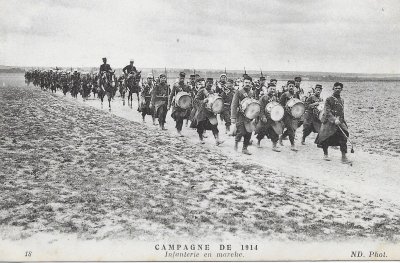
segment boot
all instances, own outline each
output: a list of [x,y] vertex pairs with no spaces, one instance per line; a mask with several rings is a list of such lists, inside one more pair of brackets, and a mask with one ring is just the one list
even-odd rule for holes
[[261,140],[258,140],[257,142],[257,146],[258,148],[262,148],[260,142],[261,144]]
[[351,161],[347,158],[346,153],[342,153],[341,163],[342,162],[344,164],[351,164]]
[[238,149],[238,144],[240,143],[235,141],[234,150],[237,151]]
[[297,152],[298,150],[293,143],[291,146],[291,150]]
[[247,148],[247,147],[248,146],[244,147],[243,146],[242,153],[247,155],[251,155],[253,154],[249,152]]
[[302,139],[301,144],[304,145],[305,145],[305,137],[302,137]]
[[272,150],[276,152],[280,152],[281,151],[277,146],[277,142],[273,142],[273,145]]
[[201,144],[205,144],[204,140],[203,139],[203,135],[200,135],[199,133],[199,143]]
[[184,135],[182,135],[181,131],[177,129],[177,133],[179,137],[184,137]]
[[284,146],[282,140],[282,134],[279,138],[279,144],[282,146]]
[[328,155],[326,154],[324,154],[323,160],[328,161],[330,161],[330,159]]
[[221,141],[219,138],[219,135],[215,135],[216,142],[216,146],[218,146],[224,142],[225,141]]

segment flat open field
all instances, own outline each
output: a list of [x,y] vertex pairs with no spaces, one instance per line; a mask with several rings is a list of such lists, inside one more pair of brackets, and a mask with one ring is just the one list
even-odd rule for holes
[[[27,238],[39,233],[62,234],[75,234],[82,239],[120,238],[133,240],[154,240],[184,237],[221,239],[229,237],[258,238],[273,240],[340,240],[359,239],[399,241],[400,237],[400,212],[398,186],[398,165],[394,162],[398,153],[399,136],[390,128],[400,124],[393,122],[395,115],[386,122],[381,121],[382,128],[361,123],[367,118],[374,125],[377,121],[375,115],[380,112],[388,118],[396,109],[389,110],[396,101],[396,84],[389,83],[381,98],[374,98],[375,91],[365,92],[354,100],[354,105],[349,105],[353,98],[346,94],[348,123],[357,145],[362,145],[352,157],[354,163],[352,167],[340,164],[337,160],[328,163],[321,161],[321,152],[311,143],[314,137],[310,136],[307,146],[301,146],[299,153],[292,153],[285,147],[281,153],[271,153],[269,144],[262,149],[250,148],[256,155],[245,157],[232,151],[233,138],[225,137],[226,143],[218,148],[212,145],[212,139],[208,137],[206,146],[196,144],[196,132],[184,128],[185,138],[177,138],[173,132],[173,121],[167,118],[169,131],[163,132],[150,125],[141,123],[135,108],[124,107],[117,97],[114,102],[112,114],[101,110],[98,100],[83,102],[24,85],[18,77],[0,87],[0,201],[0,230],[2,239],[14,239]],[[337,157],[339,152],[333,151],[332,155]],[[365,87],[356,87],[357,92]],[[365,151],[376,151],[372,155]]]

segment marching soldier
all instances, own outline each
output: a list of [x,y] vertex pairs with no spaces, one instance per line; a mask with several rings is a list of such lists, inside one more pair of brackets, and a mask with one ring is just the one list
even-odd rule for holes
[[249,97],[253,97],[251,89],[252,78],[246,74],[242,77],[244,78],[243,82],[243,86],[235,92],[232,102],[231,111],[231,123],[236,125],[236,129],[235,144],[234,148],[236,152],[238,148],[238,144],[242,137],[244,138],[242,152],[244,154],[251,155],[247,148],[249,146],[252,132],[247,131],[246,126],[248,126],[251,121],[245,117],[243,112],[241,110],[239,105],[242,100]]
[[302,79],[300,79],[302,78],[298,76],[294,78],[295,84],[295,97],[301,100],[304,94],[304,90],[300,87]]
[[197,125],[197,132],[199,136],[200,142],[202,144],[204,144],[203,137],[204,139],[204,132],[207,130],[211,130],[214,136],[217,146],[224,142],[219,140],[219,131],[217,127],[218,123],[216,115],[210,110],[206,109],[206,105],[208,101],[208,95],[212,94],[211,85],[206,85],[204,88],[205,82],[204,84],[204,79],[199,79],[197,83],[199,89],[195,99],[196,111],[195,117]]
[[219,94],[222,94],[223,91],[226,86],[227,80],[227,75],[225,74],[221,74],[220,76],[220,80],[216,82],[215,92]]
[[165,74],[161,74],[159,78],[160,78],[160,83],[159,83],[152,89],[150,107],[153,110],[155,119],[156,118],[158,118],[159,125],[162,130],[166,130],[165,126],[165,122],[167,111],[167,107],[169,90],[169,86],[167,83],[167,78]]
[[283,146],[283,145],[282,141],[285,136],[289,136],[289,138],[291,145],[291,150],[293,151],[297,151],[294,140],[295,140],[295,132],[298,126],[298,120],[293,117],[288,111],[286,108],[286,105],[289,100],[295,97],[295,92],[294,90],[295,86],[295,82],[292,80],[288,80],[287,85],[288,91],[282,94],[280,98],[280,103],[285,109],[285,113],[283,119],[284,125],[286,129],[279,139],[279,143]]
[[344,101],[340,95],[342,91],[343,87],[343,83],[336,82],[333,87],[333,95],[327,98],[324,105],[324,112],[322,118],[322,123],[321,128],[315,141],[319,148],[322,148],[324,153],[324,159],[328,161],[330,160],[328,156],[328,146],[340,146],[340,150],[342,154],[342,163],[350,163],[346,156],[347,150],[347,139],[349,135],[348,128],[346,122],[344,118]]
[[152,91],[154,87],[153,75],[150,72],[147,77],[147,81],[143,83],[142,88],[140,94],[140,109],[142,117],[143,122],[145,122],[145,116],[148,115],[152,115],[153,125],[157,125],[155,122],[155,115],[152,109],[152,107],[150,107],[151,101]]
[[259,121],[256,128],[255,134],[257,134],[257,146],[261,149],[261,141],[266,135],[271,141],[273,146],[272,150],[276,152],[280,152],[277,146],[277,143],[279,139],[279,134],[281,134],[283,130],[283,125],[282,121],[273,121],[269,113],[265,110],[268,103],[276,101],[277,103],[278,99],[276,96],[276,87],[271,84],[268,89],[268,92],[263,95],[260,99],[260,106],[261,106],[260,110]]
[[259,100],[261,96],[260,95],[262,90],[265,85],[266,78],[263,76],[261,76],[259,80],[259,81],[258,85],[255,85],[253,90],[254,94],[254,98],[258,100]]
[[314,94],[307,98],[306,102],[305,103],[305,110],[304,117],[303,130],[302,143],[304,146],[306,137],[312,132],[317,133],[319,132],[321,126],[321,122],[317,113],[317,108],[322,101],[323,101],[321,97],[320,96],[322,89],[322,85],[318,84],[317,83],[314,90]]
[[179,77],[179,82],[175,83],[170,94],[168,102],[168,111],[172,105],[172,110],[171,117],[175,120],[177,132],[180,137],[184,137],[181,133],[184,119],[188,119],[190,115],[191,110],[190,108],[186,109],[183,109],[174,103],[174,99],[176,99],[176,95],[180,92],[187,92],[189,95],[191,92],[191,90],[189,86],[185,84],[185,74],[184,72],[180,72]]
[[231,106],[234,94],[234,83],[233,79],[228,79],[226,85],[223,90],[221,94],[224,103],[224,107],[220,115],[221,120],[225,122],[226,132],[225,130],[226,135],[230,130],[231,122]]

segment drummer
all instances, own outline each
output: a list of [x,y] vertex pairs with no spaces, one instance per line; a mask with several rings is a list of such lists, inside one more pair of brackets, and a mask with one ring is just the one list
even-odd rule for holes
[[318,84],[315,87],[314,92],[305,102],[305,111],[304,116],[303,131],[302,142],[301,140],[302,145],[305,145],[305,140],[308,135],[312,132],[317,133],[319,132],[321,126],[321,122],[318,115],[319,115],[317,108],[322,102],[323,100],[320,96],[322,89],[322,85]]
[[181,134],[184,119],[188,119],[190,115],[191,109],[189,108],[187,109],[183,109],[176,105],[176,101],[174,104],[174,100],[179,92],[187,92],[190,96],[191,89],[189,86],[185,84],[185,73],[180,71],[179,76],[179,81],[173,85],[173,87],[170,95],[168,101],[168,111],[172,105],[172,110],[171,117],[175,120],[176,124],[175,128],[176,128],[178,136],[183,137],[182,132]]
[[226,134],[230,131],[231,121],[231,105],[234,94],[234,83],[233,79],[228,79],[224,88],[221,94],[222,100],[223,98],[224,107],[221,113],[220,114],[221,120],[225,122],[225,126],[226,128],[225,132]]
[[282,140],[287,136],[289,136],[289,138],[291,145],[291,150],[294,151],[298,151],[296,147],[295,146],[295,132],[298,127],[298,122],[291,114],[286,107],[287,102],[291,99],[296,97],[295,96],[295,90],[294,92],[295,85],[295,81],[291,80],[290,79],[287,83],[287,87],[288,91],[282,94],[280,98],[280,103],[285,109],[285,113],[283,119],[285,130],[284,132],[279,139],[279,143],[283,146],[283,144]]
[[[215,142],[217,146],[223,143],[219,138],[219,131],[217,126],[218,124],[217,120],[217,116],[206,108],[206,104],[208,101],[208,97],[213,93],[211,89],[212,85],[207,85],[204,83],[204,79],[200,80],[202,81],[197,82],[199,89],[194,102],[196,104],[197,110],[195,117],[197,125],[197,131],[200,141],[200,145],[205,143],[203,139],[204,137],[204,132],[207,130],[211,130],[214,136],[216,142]],[[210,122],[213,121],[213,123]]]
[[260,113],[259,117],[260,121],[258,122],[256,127],[255,134],[257,134],[257,146],[261,149],[261,140],[266,136],[271,140],[272,144],[272,150],[276,152],[280,152],[279,148],[277,147],[277,143],[279,139],[279,134],[281,134],[283,129],[283,125],[282,121],[276,121],[272,120],[270,114],[265,110],[267,105],[271,102],[276,102],[279,100],[276,96],[276,87],[272,84],[270,84],[266,93],[259,99],[261,110],[260,108]]
[[251,155],[247,148],[249,146],[252,133],[247,130],[245,126],[248,126],[250,123],[252,121],[245,117],[244,113],[241,111],[239,106],[242,100],[246,98],[252,98],[253,94],[251,90],[252,82],[252,78],[246,74],[247,75],[243,75],[243,86],[235,92],[232,102],[231,109],[231,123],[235,125],[236,127],[235,145],[234,148],[236,152],[238,149],[238,144],[242,137],[244,138],[242,152],[244,154]]

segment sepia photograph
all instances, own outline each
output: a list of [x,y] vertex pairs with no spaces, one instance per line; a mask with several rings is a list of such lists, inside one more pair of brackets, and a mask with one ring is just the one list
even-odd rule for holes
[[0,261],[355,261],[400,260],[400,54],[400,0],[63,0],[0,0]]

